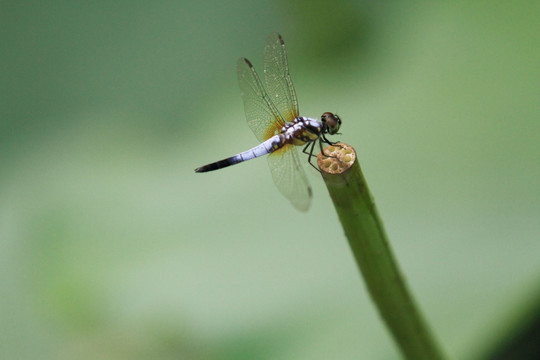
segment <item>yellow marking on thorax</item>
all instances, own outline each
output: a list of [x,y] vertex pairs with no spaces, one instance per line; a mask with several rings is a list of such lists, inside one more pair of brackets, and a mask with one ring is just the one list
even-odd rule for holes
[[300,128],[294,132],[293,144],[299,146],[306,144],[308,141],[312,141],[317,140],[318,136],[310,131],[303,127]]

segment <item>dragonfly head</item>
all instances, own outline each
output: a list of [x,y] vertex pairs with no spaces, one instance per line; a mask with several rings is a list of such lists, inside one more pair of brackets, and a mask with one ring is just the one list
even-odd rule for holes
[[325,124],[325,129],[330,135],[334,135],[338,132],[341,125],[341,120],[337,114],[335,114],[328,112],[324,112],[326,113],[322,114],[321,119],[322,123]]

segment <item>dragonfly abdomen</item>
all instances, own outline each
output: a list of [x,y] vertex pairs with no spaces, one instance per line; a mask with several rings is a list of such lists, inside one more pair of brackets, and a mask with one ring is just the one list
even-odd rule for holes
[[265,141],[259,145],[251,149],[230,157],[216,162],[205,165],[194,170],[197,172],[206,172],[216,170],[233,165],[258,157],[268,154],[283,146],[285,137],[283,134],[278,134],[269,139]]

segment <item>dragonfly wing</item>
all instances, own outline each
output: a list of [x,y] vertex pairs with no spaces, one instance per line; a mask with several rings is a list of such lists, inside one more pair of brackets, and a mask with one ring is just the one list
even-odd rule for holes
[[260,142],[264,141],[278,133],[285,124],[283,119],[265,90],[251,62],[244,58],[240,58],[237,63],[237,70],[239,83],[242,95],[247,122],[252,131]]
[[285,45],[281,35],[274,33],[268,37],[265,48],[264,61],[264,71],[266,88],[275,106],[279,112],[287,122],[292,122],[298,115],[298,103],[294,87],[290,76]]
[[268,161],[274,182],[281,193],[290,200],[293,205],[300,211],[308,211],[311,201],[312,191],[301,163],[299,157],[297,150],[293,144],[288,144],[268,156]]

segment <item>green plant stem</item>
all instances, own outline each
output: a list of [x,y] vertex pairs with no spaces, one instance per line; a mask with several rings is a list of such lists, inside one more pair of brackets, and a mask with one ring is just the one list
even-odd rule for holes
[[[319,166],[338,215],[359,268],[363,276],[372,299],[403,354],[406,359],[423,360],[445,359],[414,301],[412,295],[407,287],[396,260],[389,245],[382,223],[352,147],[347,154],[338,154],[343,150],[334,145],[337,157],[349,155],[350,166],[338,175],[327,172],[329,165],[323,166],[319,154]],[[326,159],[337,160],[330,158],[322,158]]]

